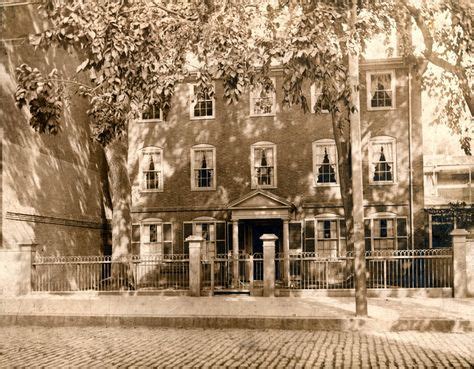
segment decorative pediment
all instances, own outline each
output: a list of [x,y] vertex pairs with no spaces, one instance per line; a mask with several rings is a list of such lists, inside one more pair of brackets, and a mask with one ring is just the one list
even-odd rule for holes
[[295,206],[292,203],[274,194],[267,191],[261,190],[255,190],[236,200],[232,202],[228,205],[228,210],[241,209],[289,209]]

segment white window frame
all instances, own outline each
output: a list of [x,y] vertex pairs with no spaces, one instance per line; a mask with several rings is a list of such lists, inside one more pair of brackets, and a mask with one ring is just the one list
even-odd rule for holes
[[[211,101],[212,103],[212,115],[200,116],[195,116],[194,113],[194,108],[198,101],[196,97],[194,91],[194,87],[198,85],[195,83],[191,83],[193,84],[189,84],[189,109],[190,119],[193,120],[205,120],[214,119],[215,117],[215,113],[216,107],[214,95],[209,99],[211,100],[203,100],[206,101]],[[213,82],[214,90],[215,92],[215,85]]]
[[[216,190],[216,149],[214,146],[206,144],[200,144],[192,147],[190,151],[191,167],[191,191],[211,191]],[[200,187],[196,186],[195,179],[195,175],[194,177],[195,171],[199,169],[194,167],[195,163],[195,151],[212,151],[212,156],[213,166],[212,170],[213,172],[212,179],[212,183],[211,187]]]
[[[306,240],[314,240],[314,249],[316,254],[321,254],[318,250],[318,243],[321,239],[318,238],[318,223],[326,221],[336,221],[336,238],[328,239],[336,241],[336,255],[327,256],[321,255],[323,257],[328,257],[332,258],[342,256],[342,248],[346,249],[347,245],[347,234],[344,238],[341,234],[341,221],[345,221],[344,218],[335,214],[328,213],[326,214],[320,214],[315,216],[311,218],[306,218],[304,221],[303,228],[304,236],[302,240],[303,242],[303,251],[306,247]],[[306,223],[310,221],[314,222],[314,235],[307,235],[305,231],[306,229]],[[345,232],[347,233],[347,227]]]
[[[164,247],[165,243],[170,243],[171,256],[174,251],[174,241],[173,222],[163,222],[162,219],[154,218],[148,218],[150,219],[145,219],[140,222],[140,251],[139,253],[141,256],[146,255],[164,255]],[[157,225],[157,233],[160,228],[161,235],[161,239],[154,242],[145,242],[145,227],[149,226],[151,225]],[[144,245],[152,245],[152,247],[156,247],[159,251],[155,253],[144,253],[142,249],[145,249]],[[164,226],[169,225],[171,229],[171,240],[165,240]]]
[[[389,220],[393,220],[393,237],[384,237],[385,239],[394,239],[394,246],[393,250],[399,250],[398,239],[406,239],[407,249],[410,249],[409,238],[410,237],[409,230],[408,218],[405,216],[398,216],[397,214],[389,212],[382,212],[380,213],[376,213],[370,216],[371,217],[364,218],[364,222],[369,220],[370,224],[370,251],[374,251],[374,239],[384,239],[381,237],[374,237],[374,221],[379,221],[383,219]],[[398,236],[398,219],[405,219],[405,232],[406,236]],[[365,241],[369,237],[364,237]]]
[[[275,91],[271,91],[272,105],[271,112],[269,113],[255,113],[254,108],[255,110],[255,100],[261,99],[260,94],[262,90],[262,89],[261,85],[260,87],[254,87],[254,88],[250,90],[249,97],[250,116],[252,117],[271,116],[275,116],[276,112],[276,95]],[[270,78],[273,84],[274,88],[276,88],[276,80],[274,77]]]
[[[323,95],[321,91],[321,89],[317,89],[315,84],[312,84],[310,88],[310,95],[311,109],[311,113],[316,113],[315,109],[314,108],[319,98],[319,97]],[[329,114],[329,110],[327,109],[321,109],[320,112],[322,114]]]
[[[277,188],[277,155],[276,144],[271,142],[263,141],[262,142],[258,142],[251,145],[250,159],[251,169],[251,188],[254,189],[270,189]],[[273,151],[273,184],[269,185],[259,185],[258,183],[257,174],[255,168],[255,149],[259,149],[262,148],[271,148]]]
[[[385,136],[378,136],[372,137],[369,141],[368,153],[369,173],[369,183],[372,185],[392,185],[397,183],[397,169],[398,165],[397,160],[397,143],[395,137]],[[392,153],[393,157],[392,170],[392,180],[388,181],[374,181],[375,168],[375,164],[373,161],[374,146],[381,145],[383,144],[388,144],[392,145]]]
[[[145,119],[143,117],[143,111],[140,112],[140,118],[136,120],[136,122],[141,123],[156,123],[163,122],[163,112],[161,108],[159,118]],[[155,104],[152,104],[152,109],[155,109]]]
[[[392,110],[396,108],[396,79],[394,70],[384,70],[380,71],[368,71],[366,74],[367,109],[368,111],[387,110]],[[377,107],[371,107],[372,93],[371,86],[372,76],[383,75],[385,74],[391,74],[391,91],[392,95],[391,100],[391,106]]]
[[[152,146],[141,148],[139,156],[139,172],[140,192],[163,192],[164,188],[164,175],[163,171],[164,167],[163,162],[164,161],[163,156],[163,151],[162,147]],[[142,163],[146,155],[154,153],[159,153],[160,157],[160,166],[158,170],[154,169],[159,172],[159,181],[160,187],[155,189],[146,189],[146,180],[145,175],[142,169]]]
[[[224,246],[227,250],[227,223],[224,221],[220,221],[214,218],[210,217],[198,217],[191,221],[187,221],[183,222],[183,233],[184,231],[184,224],[192,224],[192,234],[194,235],[201,236],[201,234],[198,234],[198,227],[203,224],[212,225],[214,226],[214,238],[210,238],[203,246],[201,250],[201,257],[206,260],[211,258],[217,256],[217,246],[218,242],[224,242]],[[217,224],[224,224],[224,239],[217,239]]]
[[[338,160],[338,156],[337,149],[335,142],[335,140],[331,139],[320,139],[312,143],[313,163],[313,181],[315,187],[330,187],[339,186]],[[334,165],[336,182],[320,183],[317,182],[317,177],[319,168],[316,159],[317,147],[326,147],[328,146],[334,146],[336,156]]]

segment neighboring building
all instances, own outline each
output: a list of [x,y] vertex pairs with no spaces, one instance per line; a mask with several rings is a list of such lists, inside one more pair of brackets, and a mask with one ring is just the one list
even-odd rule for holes
[[[457,156],[431,155],[425,157],[424,175],[425,181],[425,205],[427,212],[427,226],[428,232],[427,243],[430,248],[445,247],[451,245],[451,239],[450,232],[455,228],[466,228],[472,231],[474,228],[473,216],[474,210],[473,206],[474,192],[473,178],[474,174],[474,157],[470,156]],[[456,203],[460,213],[465,213],[458,219],[453,216],[449,209]]]
[[[306,86],[307,96],[313,105],[317,102],[321,104],[322,114],[304,113],[300,107],[286,108],[281,105],[283,76],[280,69],[276,68],[272,72],[277,94],[266,94],[259,91],[249,91],[237,105],[229,105],[222,99],[223,87],[220,81],[215,81],[215,98],[195,99],[192,80],[179,86],[168,117],[164,120],[158,109],[150,107],[139,120],[130,125],[129,163],[133,187],[133,240],[136,253],[186,253],[185,238],[192,234],[203,235],[207,242],[205,255],[226,254],[233,252],[262,253],[262,244],[258,237],[265,233],[273,233],[278,236],[278,252],[315,252],[322,256],[336,257],[345,253],[345,224],[340,192],[336,150],[333,138],[331,116],[325,112],[323,100],[314,88]],[[410,78],[409,69],[401,58],[361,62],[361,114],[366,248],[370,250],[422,248],[424,243],[424,221],[422,133],[419,83]]]
[[[57,136],[39,135],[28,124],[28,111],[25,107],[21,111],[15,106],[14,93],[16,88],[15,67],[24,62],[46,71],[54,67],[64,73],[74,73],[69,66],[77,62],[72,56],[61,50],[52,50],[48,55],[29,47],[21,37],[38,29],[36,5],[2,7],[2,42],[0,46],[0,114],[1,118],[0,205],[1,210],[0,283],[0,294],[14,292],[18,289],[25,270],[21,269],[19,244],[38,244],[37,250],[39,255],[101,255],[104,249],[107,207],[104,203],[105,160],[101,148],[91,141],[85,102],[82,98],[73,97],[65,107],[62,130]],[[57,64],[51,64],[51,60],[55,60]]]

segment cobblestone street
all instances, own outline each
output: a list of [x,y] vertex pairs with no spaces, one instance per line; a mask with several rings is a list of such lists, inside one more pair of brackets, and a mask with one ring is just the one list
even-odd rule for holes
[[335,367],[385,367],[390,366],[415,367],[469,367],[474,365],[473,351],[474,333],[463,334],[406,332],[365,334],[350,332],[320,332],[298,331],[259,330],[168,329],[164,328],[81,328],[75,327],[53,328],[27,327],[2,327],[0,335],[0,367],[25,366],[57,367],[72,366],[94,367],[123,365],[172,367],[191,366],[209,366],[316,367],[320,366]]

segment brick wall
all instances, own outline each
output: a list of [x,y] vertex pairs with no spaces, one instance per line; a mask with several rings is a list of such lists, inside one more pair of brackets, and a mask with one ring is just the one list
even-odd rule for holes
[[[228,203],[251,191],[250,148],[252,144],[261,141],[270,141],[277,146],[277,188],[270,191],[294,203],[297,209],[293,219],[303,219],[314,214],[329,212],[342,214],[341,199],[338,187],[315,187],[313,177],[312,142],[321,139],[332,138],[332,124],[330,115],[304,114],[300,107],[287,108],[282,106],[282,76],[275,71],[277,108],[275,117],[249,117],[250,106],[248,95],[244,95],[239,104],[228,106],[223,99],[223,85],[216,80],[215,118],[207,120],[191,120],[189,116],[189,88],[186,84],[179,87],[173,102],[171,111],[166,121],[155,123],[135,123],[130,126],[130,141],[129,162],[133,187],[134,218],[137,222],[141,219],[156,217],[176,223],[176,238],[179,239],[181,232],[181,222],[201,216],[217,216],[220,220],[228,216],[224,209]],[[361,116],[365,215],[390,211],[409,219],[408,110],[408,69],[400,62],[393,62],[389,65],[378,63],[361,65]],[[374,185],[369,183],[369,169],[368,147],[370,138],[381,135],[396,138],[397,178],[396,183],[388,185]],[[217,186],[216,191],[191,191],[190,178],[190,152],[192,145],[209,144],[216,148],[217,162],[216,166]],[[394,70],[396,77],[396,108],[391,110],[367,111],[365,82],[367,70]],[[140,192],[139,186],[138,149],[148,146],[157,146],[163,148],[164,168],[164,192],[147,193]],[[415,182],[416,202],[417,209],[423,209],[423,177],[421,147],[421,123],[419,118],[413,120],[416,150],[413,159],[415,177],[420,179]],[[423,214],[416,211],[415,224],[422,233]],[[420,95],[419,86],[415,86],[414,95]],[[310,96],[310,87],[306,86],[308,101]],[[417,110],[421,106],[411,106]]]
[[[16,87],[15,67],[24,62],[45,72],[55,67],[66,76],[73,76],[76,57],[60,49],[54,49],[47,53],[36,51],[23,40],[5,41],[0,52],[0,112],[3,126],[2,149],[2,230],[3,236],[2,249],[14,250],[18,243],[37,242],[39,251],[45,254],[100,254],[103,248],[102,225],[107,211],[103,201],[104,156],[100,147],[91,141],[85,101],[73,96],[65,105],[61,131],[57,136],[38,135],[27,124],[28,114],[26,107],[20,111],[15,105],[13,95]],[[3,8],[2,39],[15,39],[42,29],[44,25],[37,15],[36,5]]]

